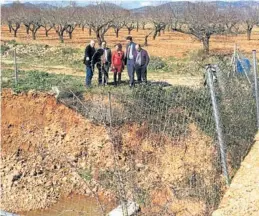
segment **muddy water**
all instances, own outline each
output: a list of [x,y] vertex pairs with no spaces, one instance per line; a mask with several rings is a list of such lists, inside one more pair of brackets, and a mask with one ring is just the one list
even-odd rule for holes
[[[18,215],[25,216],[55,216],[59,215],[66,216],[103,216],[102,210],[101,209],[96,200],[96,199],[92,198],[88,198],[83,196],[77,195],[72,195],[66,198],[63,198],[55,204],[49,208],[44,210],[38,210],[26,212],[22,212]],[[105,212],[106,214],[113,209],[111,204],[105,204],[102,202],[103,207],[105,208]]]

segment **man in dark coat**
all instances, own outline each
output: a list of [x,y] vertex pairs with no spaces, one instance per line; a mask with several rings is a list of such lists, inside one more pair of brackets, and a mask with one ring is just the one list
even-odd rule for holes
[[129,75],[130,83],[130,87],[133,87],[134,85],[134,76],[135,70],[136,52],[136,44],[132,41],[132,37],[130,36],[126,37],[127,43],[125,55],[125,65],[127,65],[128,77]]
[[149,63],[150,59],[148,54],[146,50],[142,49],[141,45],[139,44],[137,44],[136,47],[137,52],[135,66],[137,77],[137,79],[139,83],[143,82],[146,83],[147,81],[147,67]]
[[83,62],[86,66],[86,87],[90,87],[91,86],[91,82],[92,80],[93,74],[92,59],[95,52],[95,47],[94,49],[95,43],[95,41],[93,40],[91,40],[89,45],[87,45],[85,49],[85,53]]
[[101,46],[102,47],[98,49],[94,55],[95,62],[99,72],[98,75],[98,81],[99,85],[104,84],[102,85],[106,85],[108,81],[108,74],[111,64],[111,49],[107,47],[106,41],[103,41]]

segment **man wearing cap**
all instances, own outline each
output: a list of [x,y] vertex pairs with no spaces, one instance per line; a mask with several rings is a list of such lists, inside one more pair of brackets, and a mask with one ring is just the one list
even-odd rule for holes
[[135,70],[136,52],[136,44],[132,41],[132,37],[130,36],[126,37],[127,43],[125,55],[125,65],[127,65],[128,74],[130,81],[130,87],[133,87],[134,85],[134,76]]
[[91,83],[93,75],[92,60],[92,58],[95,52],[95,41],[93,40],[91,40],[89,44],[90,45],[87,45],[85,49],[85,53],[83,62],[86,66],[86,87],[91,87]]

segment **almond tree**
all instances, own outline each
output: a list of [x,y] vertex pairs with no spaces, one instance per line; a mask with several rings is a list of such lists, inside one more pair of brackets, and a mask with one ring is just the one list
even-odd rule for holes
[[4,21],[8,23],[9,28],[9,32],[13,31],[14,37],[17,37],[17,33],[21,26],[23,18],[23,13],[24,8],[23,4],[22,4],[18,2],[14,2],[10,7],[2,7],[2,17]]
[[145,37],[144,46],[148,46],[148,37],[155,31],[152,29],[146,29],[144,30],[145,34]]
[[249,7],[242,8],[240,12],[241,15],[241,19],[244,26],[246,30],[247,36],[247,40],[251,40],[251,36],[253,28],[257,25],[258,25],[259,21],[259,7],[255,7],[247,6]]
[[131,13],[129,13],[128,17],[126,17],[125,27],[126,27],[128,31],[128,35],[130,35],[132,30],[136,28],[136,20],[137,22],[135,15]]
[[202,42],[205,53],[208,54],[209,52],[209,44],[211,36],[215,34],[220,34],[226,31],[226,28],[222,20],[222,15],[219,10],[214,4],[210,3],[199,2],[197,3],[190,3],[184,8],[182,12],[174,9],[176,8],[171,8],[171,15],[170,19],[172,24],[172,30],[186,34],[192,35],[193,36]]
[[48,19],[50,23],[54,23],[54,28],[58,36],[61,43],[65,42],[64,41],[64,33],[70,25],[74,23],[74,19],[77,8],[72,5],[73,6],[64,7],[60,7],[52,8],[48,10]]
[[97,40],[99,45],[101,45],[101,43],[104,39],[104,37],[109,28],[111,28],[114,20],[116,19],[116,10],[114,10],[114,8],[112,4],[105,3],[101,3],[101,4],[94,5],[90,5],[86,8],[85,13],[85,21],[89,27],[90,28],[95,32]]
[[168,14],[167,7],[162,6],[158,6],[156,7],[151,7],[147,10],[146,15],[147,18],[149,22],[151,22],[153,25],[153,40],[155,40],[158,34],[160,37],[160,34],[161,30],[165,29],[166,26],[168,22],[168,17],[165,15]]
[[117,39],[119,36],[119,31],[125,26],[127,17],[129,16],[129,11],[122,9],[117,11],[118,16],[112,23],[112,28],[114,29],[116,36]]
[[87,29],[88,27],[89,33],[89,35],[90,37],[92,32],[91,29],[88,25],[87,18],[88,20],[87,16],[88,18],[87,13],[87,8],[85,7],[78,7],[76,15],[78,24],[80,24],[82,31],[84,31],[86,27]]
[[226,31],[226,33],[233,34],[238,34],[239,29],[241,20],[240,18],[240,14],[238,10],[234,7],[231,5],[228,6],[228,7],[223,10],[220,11],[221,15],[221,19],[223,24],[224,24]]
[[55,24],[54,25],[54,20],[53,20],[48,17],[49,15],[48,9],[43,10],[41,11],[42,19],[41,24],[42,22],[42,27],[44,28],[45,32],[45,36],[48,37],[48,34],[51,29],[53,29]]
[[42,25],[42,17],[41,10],[39,8],[33,7],[35,8],[26,8],[22,11],[23,15],[23,22],[27,29],[27,35],[29,30],[30,31],[31,31],[33,39],[34,41],[36,38],[36,34],[40,27],[41,29]]

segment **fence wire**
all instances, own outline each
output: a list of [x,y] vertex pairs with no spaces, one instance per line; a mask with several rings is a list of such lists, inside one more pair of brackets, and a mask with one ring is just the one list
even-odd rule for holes
[[[223,175],[221,161],[211,97],[208,85],[195,88],[183,86],[166,86],[162,84],[150,82],[146,85],[138,85],[131,89],[127,85],[115,88],[105,87],[95,88],[84,93],[75,91],[69,79],[63,78],[56,86],[58,93],[57,99],[97,125],[103,125],[107,130],[113,149],[111,157],[114,162],[111,166],[101,167],[96,181],[99,187],[110,192],[115,197],[117,205],[124,204],[130,200],[138,203],[141,207],[141,211],[136,215],[210,215],[218,205],[225,189],[225,183]],[[219,64],[220,69],[217,73],[217,82],[213,83],[216,90],[216,100],[218,104],[224,139],[226,145],[227,165],[231,179],[251,147],[257,129],[256,122],[256,111],[254,83],[249,83],[244,75],[229,75],[229,68]],[[87,162],[93,166],[97,165],[88,157]],[[100,215],[104,214],[105,208],[101,208]]]
[[[152,191],[150,188],[163,187],[159,184],[166,184],[170,191],[175,197],[164,206],[167,209],[162,211],[160,205],[158,212],[151,212],[155,209],[151,200],[145,200],[144,205],[150,205],[148,215],[165,214],[176,214],[178,210],[173,210],[168,207],[178,200],[190,200],[190,202],[203,202],[206,207],[202,211],[203,216],[209,214],[218,205],[225,184],[223,180],[219,149],[216,138],[216,130],[210,94],[208,87],[194,88],[179,86],[166,87],[151,84],[149,85],[140,85],[131,90],[119,89],[111,92],[112,116],[112,130],[117,132],[113,134],[118,155],[125,152],[123,140],[123,134],[131,133],[134,128],[138,128],[134,132],[135,137],[130,142],[140,147],[146,140],[150,146],[156,149],[159,153],[142,154],[142,166],[149,166],[152,160],[158,167],[163,163],[160,157],[167,157],[169,168],[171,160],[178,164],[180,162],[174,159],[175,155],[167,154],[166,150],[169,145],[176,154],[182,155],[177,146],[181,146],[185,150],[180,161],[183,166],[179,168],[183,174],[178,178],[169,178],[164,181],[155,181],[151,178],[144,179],[149,187],[144,188],[137,184],[141,178],[138,173],[138,169],[132,158],[139,154],[135,152],[141,150],[137,148],[132,148],[124,163],[133,168],[129,173],[122,172],[124,185],[129,196],[123,199],[132,199]],[[256,131],[256,110],[253,86],[242,76],[229,77],[225,71],[221,70],[218,74],[217,82],[215,84],[217,101],[221,118],[227,154],[227,165],[230,170],[230,178],[232,177],[250,148]],[[105,88],[97,93],[84,98],[79,102],[74,98],[67,101],[61,100],[88,118],[99,124],[109,125],[109,100],[107,91]],[[207,148],[214,149],[209,153],[205,153],[199,148]],[[197,140],[197,136],[201,139],[207,139],[205,146]],[[191,215],[195,215],[187,208],[182,211]],[[191,145],[195,145],[192,153],[187,153]],[[200,163],[198,157],[210,157]],[[191,163],[190,160],[198,159],[197,162]],[[176,172],[172,166],[172,176]],[[159,148],[164,149],[161,155]],[[163,173],[160,174],[159,178],[163,178]],[[155,171],[151,169],[149,174]]]

